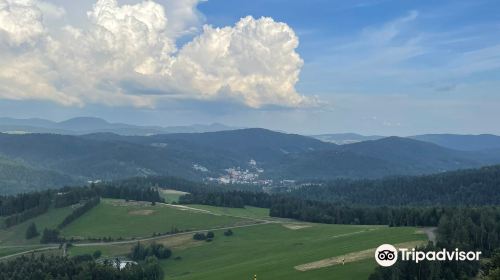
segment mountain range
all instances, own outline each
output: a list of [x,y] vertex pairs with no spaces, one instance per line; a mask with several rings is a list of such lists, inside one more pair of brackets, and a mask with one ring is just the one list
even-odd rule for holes
[[463,151],[500,150],[500,136],[490,134],[470,135],[444,134],[426,134],[422,135],[412,136],[410,138],[422,141],[433,143],[441,146]]
[[[410,138],[390,137],[341,145],[323,141],[310,137],[255,128],[196,133],[175,133],[144,136],[119,135],[115,133],[103,132],[80,135],[42,134],[12,134],[0,133],[0,157],[10,164],[0,164],[0,180],[2,188],[10,185],[10,191],[17,189],[34,188],[31,177],[38,178],[45,172],[45,178],[52,178],[54,186],[92,180],[110,180],[138,176],[162,175],[177,176],[195,180],[200,180],[227,175],[228,169],[239,170],[249,170],[260,179],[325,180],[340,178],[381,178],[386,176],[427,174],[467,168],[471,168],[500,163],[500,153],[490,141],[483,150],[479,147],[459,150],[448,147],[456,142],[441,142],[443,146]],[[67,121],[58,127],[74,130],[74,125],[82,120],[73,120],[69,126]],[[85,121],[77,126],[82,130],[91,130],[95,128]],[[40,179],[39,188],[51,185]],[[477,137],[465,138],[477,144]],[[18,179],[22,169],[24,181]],[[16,167],[18,171],[13,171],[12,166]],[[471,142],[467,147],[475,146]]]
[[121,123],[111,123],[103,119],[91,117],[79,117],[59,122],[36,118],[28,119],[0,118],[0,132],[14,134],[39,133],[46,133],[72,135],[80,135],[94,133],[103,133],[108,132],[123,135],[139,135],[144,136],[149,135],[169,133],[194,133],[229,130],[236,129],[238,127],[231,127],[216,123],[205,125],[200,124],[185,126],[172,126],[168,127],[154,126],[140,126]]

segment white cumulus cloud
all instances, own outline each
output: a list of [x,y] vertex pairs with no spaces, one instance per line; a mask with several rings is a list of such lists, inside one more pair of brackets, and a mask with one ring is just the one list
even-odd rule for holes
[[241,99],[248,105],[252,107],[259,107],[266,104],[279,104],[289,106],[297,106],[305,103],[306,99],[302,96],[297,94],[294,87],[297,81],[303,61],[295,51],[298,45],[298,38],[290,27],[283,23],[278,23],[270,18],[263,18],[257,19],[249,16],[240,20],[234,27],[216,28],[205,26],[201,34],[181,49],[173,67],[173,72],[176,77],[192,87],[194,91],[199,92],[204,96],[209,97],[225,94],[236,99]]
[[5,41],[10,45],[18,46],[24,43],[34,43],[35,40],[45,32],[42,22],[42,12],[35,6],[35,2],[31,0],[0,0],[0,38]]
[[194,32],[200,24],[202,15],[196,10],[197,1],[168,0],[165,7],[153,1],[145,1],[131,5],[119,5],[116,0],[98,0],[87,14],[88,22],[83,28],[68,25],[49,28],[43,24],[43,17],[61,17],[65,10],[61,7],[30,0],[0,0],[0,57],[3,63],[0,67],[0,98],[52,100],[61,104],[82,106],[87,103],[101,103],[112,105],[153,106],[170,98],[206,100],[228,100],[256,108],[268,105],[296,107],[313,104],[312,100],[297,93],[295,88],[303,62],[296,51],[299,41],[293,30],[285,23],[276,22],[271,18],[254,19],[250,16],[243,18],[233,26],[216,28],[206,24],[191,41],[177,49],[176,40],[186,34]]

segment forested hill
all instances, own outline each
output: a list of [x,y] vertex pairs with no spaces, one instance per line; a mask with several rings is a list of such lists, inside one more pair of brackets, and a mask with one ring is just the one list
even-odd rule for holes
[[424,206],[455,205],[468,206],[500,205],[500,165],[477,169],[463,170],[423,176],[405,176],[374,180],[336,180],[320,185],[306,186],[292,192],[292,195],[306,199],[334,202],[349,205],[358,205],[417,206]]
[[[13,135],[0,133],[0,157],[19,163],[26,167],[53,173],[44,175],[49,178],[55,174],[62,174],[80,182],[91,180],[113,180],[139,176],[175,176],[193,180],[202,180],[208,178],[218,178],[228,173],[228,169],[253,170],[259,179],[290,180],[330,180],[340,178],[360,179],[365,178],[382,178],[387,176],[428,174],[460,169],[473,168],[494,164],[500,164],[500,155],[491,154],[487,157],[482,153],[458,151],[411,139],[393,137],[340,146],[297,134],[288,134],[262,129],[241,129],[237,130],[215,132],[170,134],[147,136],[123,136],[115,134],[105,133],[77,136],[42,134]],[[16,185],[16,180],[10,180],[11,187]],[[20,178],[15,174],[11,174],[10,178]],[[0,181],[6,181],[3,176]]]
[[1,194],[8,194],[26,192],[38,189],[54,188],[61,187],[65,185],[72,185],[80,182],[69,176],[56,171],[34,168],[15,161],[0,157],[0,186]]

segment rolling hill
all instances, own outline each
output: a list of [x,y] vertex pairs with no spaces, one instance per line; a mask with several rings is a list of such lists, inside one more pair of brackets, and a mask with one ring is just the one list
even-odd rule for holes
[[[500,162],[500,157],[490,153],[486,158],[484,153],[459,151],[412,139],[392,137],[339,146],[309,137],[293,134],[288,134],[262,129],[242,129],[216,132],[168,134],[148,136],[124,136],[108,133],[101,133],[77,136],[50,134],[28,134],[22,135],[0,134],[0,156],[40,170],[48,170],[69,176],[80,181],[89,180],[110,180],[138,176],[161,175],[176,176],[198,180],[208,177],[217,177],[226,172],[227,168],[250,168],[250,161],[255,160],[256,165],[264,171],[259,174],[260,178],[283,179],[330,179],[342,177],[349,178],[378,178],[391,175],[411,175],[432,173],[458,169],[469,168]],[[195,165],[203,166],[206,170],[194,169]]]

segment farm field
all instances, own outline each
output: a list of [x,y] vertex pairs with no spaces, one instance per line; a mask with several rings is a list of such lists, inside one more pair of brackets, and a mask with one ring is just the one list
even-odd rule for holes
[[92,237],[100,238],[105,237],[120,238],[118,237],[129,238],[150,237],[154,233],[163,233],[171,231],[175,228],[179,230],[191,230],[206,229],[236,225],[241,225],[254,222],[247,219],[212,214],[205,211],[182,207],[171,206],[163,204],[157,204],[153,207],[150,203],[142,202],[127,202],[120,200],[103,199],[100,204],[66,227],[62,231],[62,235],[68,238],[73,237],[79,237],[83,238]]

